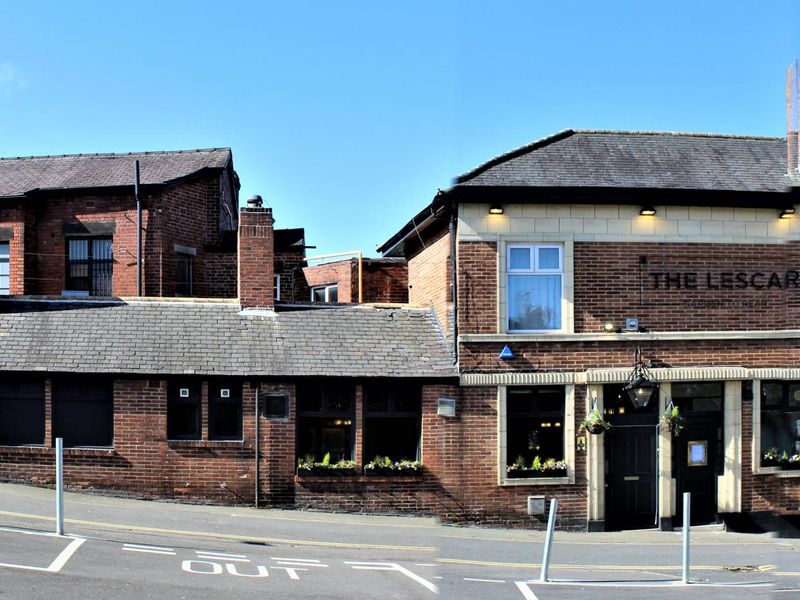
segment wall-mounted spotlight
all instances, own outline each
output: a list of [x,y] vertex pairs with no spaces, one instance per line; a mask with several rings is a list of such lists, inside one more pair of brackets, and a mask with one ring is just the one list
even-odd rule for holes
[[783,219],[787,219],[792,218],[795,214],[796,211],[794,207],[792,207],[782,208],[779,214],[779,218]]
[[648,205],[646,206],[642,206],[640,210],[640,215],[645,216],[654,216],[657,212],[657,210],[652,206]]
[[502,214],[504,213],[504,209],[501,204],[497,204],[495,203],[490,206],[489,210],[489,214],[498,215]]

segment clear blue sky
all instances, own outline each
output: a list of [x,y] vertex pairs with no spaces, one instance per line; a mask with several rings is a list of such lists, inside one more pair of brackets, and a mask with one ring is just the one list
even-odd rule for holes
[[660,130],[772,135],[785,134],[784,80],[786,67],[800,55],[800,4],[797,0],[743,1],[596,2],[545,1],[305,2],[40,1],[0,2],[0,156],[183,149],[230,145],[242,184],[241,199],[258,192],[273,207],[278,227],[306,227],[307,240],[322,252],[361,249],[369,255],[455,177],[493,156],[565,128]]

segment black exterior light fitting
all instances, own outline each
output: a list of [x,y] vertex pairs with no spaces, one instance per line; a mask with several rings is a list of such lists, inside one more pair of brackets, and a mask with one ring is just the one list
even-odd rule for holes
[[639,346],[636,346],[635,361],[633,370],[626,380],[623,386],[623,390],[626,391],[631,401],[637,409],[647,406],[652,396],[654,391],[658,388],[658,384],[649,372],[641,359],[641,351]]
[[497,203],[495,203],[490,206],[489,210],[489,214],[498,215],[504,214],[504,210],[503,206]]

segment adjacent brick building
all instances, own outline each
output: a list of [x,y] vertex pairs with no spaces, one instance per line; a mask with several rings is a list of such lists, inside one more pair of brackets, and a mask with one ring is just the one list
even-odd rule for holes
[[403,258],[370,259],[352,258],[308,266],[303,269],[309,300],[316,303],[356,303],[403,304],[409,302],[408,283],[408,266]]

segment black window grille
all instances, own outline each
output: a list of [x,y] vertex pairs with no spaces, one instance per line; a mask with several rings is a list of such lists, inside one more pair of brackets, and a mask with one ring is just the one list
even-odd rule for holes
[[69,291],[82,291],[94,296],[112,296],[113,263],[112,242],[112,237],[99,237],[97,238],[67,238],[67,265],[66,286]]

